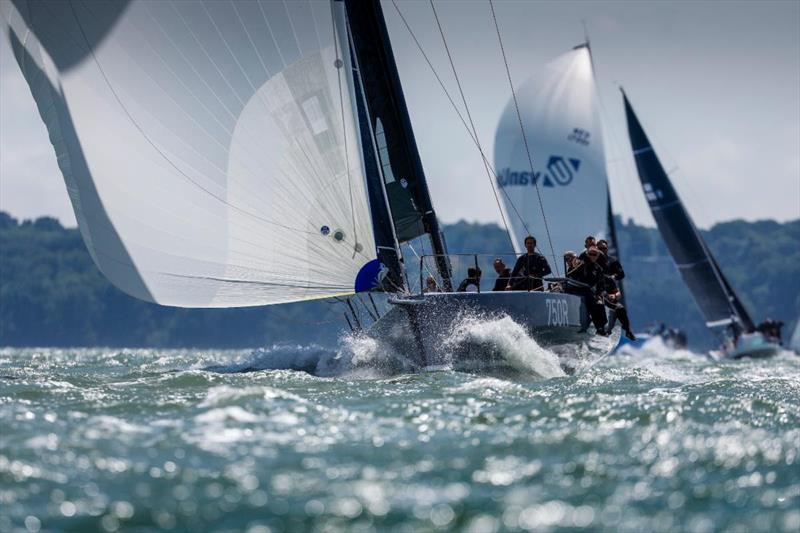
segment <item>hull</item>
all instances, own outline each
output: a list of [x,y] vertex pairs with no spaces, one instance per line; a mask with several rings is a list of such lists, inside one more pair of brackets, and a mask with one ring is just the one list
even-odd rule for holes
[[767,339],[760,333],[754,333],[752,334],[745,334],[741,335],[733,348],[724,351],[724,357],[728,359],[757,358],[764,358],[771,357],[778,354],[781,350],[780,345]]
[[[583,299],[575,295],[541,292],[486,292],[482,293],[432,293],[401,299],[390,300],[392,308],[366,331],[367,335],[389,345],[396,354],[400,354],[417,368],[444,366],[473,371],[513,371],[514,364],[503,353],[503,344],[519,345],[534,339],[532,350],[586,342],[592,336],[587,333],[588,315]],[[496,339],[470,328],[479,323],[486,324],[494,321],[501,325]]]

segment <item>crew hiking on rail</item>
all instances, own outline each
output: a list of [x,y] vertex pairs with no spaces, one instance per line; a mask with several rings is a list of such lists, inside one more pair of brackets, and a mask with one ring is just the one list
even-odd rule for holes
[[[564,255],[566,278],[575,282],[554,283],[549,286],[549,291],[559,291],[582,296],[593,324],[598,334],[609,335],[618,319],[627,338],[635,340],[626,309],[622,302],[622,295],[618,283],[626,276],[619,260],[608,253],[608,243],[604,238],[598,241],[591,235],[584,240],[585,248],[580,255],[568,250]],[[493,291],[515,290],[536,291],[544,291],[543,278],[551,273],[551,269],[545,257],[536,251],[536,239],[532,236],[527,236],[524,241],[526,252],[517,259],[513,270],[508,269],[502,258],[495,258],[493,266],[497,276]],[[470,272],[459,290],[466,290],[475,281],[474,272]],[[606,307],[609,311],[610,319],[606,314]],[[479,284],[480,273],[476,278]]]

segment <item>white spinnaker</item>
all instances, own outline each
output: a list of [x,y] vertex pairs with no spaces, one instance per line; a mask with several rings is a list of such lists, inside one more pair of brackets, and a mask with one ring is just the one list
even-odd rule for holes
[[119,288],[141,299],[182,307],[224,307],[272,304],[353,293],[355,280],[362,267],[376,257],[364,180],[342,6],[328,2],[145,1],[109,2],[19,0],[1,3],[6,33],[50,134],[84,240],[99,269]]
[[580,251],[586,235],[604,236],[606,231],[607,179],[597,92],[588,48],[580,47],[560,56],[522,84],[516,91],[517,98],[533,165],[532,174],[513,98],[504,109],[495,137],[494,156],[497,183],[511,230],[515,249],[519,253],[524,252],[523,239],[529,233],[537,237],[538,249],[553,261],[535,185],[539,187],[555,254],[560,268],[561,254],[568,249]]

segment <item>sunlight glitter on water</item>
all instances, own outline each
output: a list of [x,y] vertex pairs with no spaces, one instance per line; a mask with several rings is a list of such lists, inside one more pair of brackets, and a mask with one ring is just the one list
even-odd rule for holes
[[354,347],[338,351],[311,346],[282,346],[253,353],[179,350],[0,350],[0,531],[29,530],[113,531],[137,528],[239,530],[243,531],[463,529],[472,531],[581,529],[619,531],[796,531],[800,526],[800,358],[787,353],[771,361],[709,362],[704,356],[654,347],[623,357],[605,359],[583,374],[542,379],[534,372],[509,378],[448,371],[422,373],[360,372],[382,354],[360,347],[358,371],[317,377],[291,368],[317,366],[319,362],[352,358]]

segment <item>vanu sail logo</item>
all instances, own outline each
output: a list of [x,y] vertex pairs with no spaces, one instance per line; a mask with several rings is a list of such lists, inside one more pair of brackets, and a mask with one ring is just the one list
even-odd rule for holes
[[496,177],[498,185],[502,188],[512,186],[534,186],[539,184],[545,187],[565,186],[570,184],[578,172],[582,162],[576,158],[570,158],[559,155],[551,155],[548,159],[545,171],[514,171],[507,167],[501,170]]

